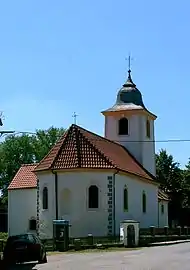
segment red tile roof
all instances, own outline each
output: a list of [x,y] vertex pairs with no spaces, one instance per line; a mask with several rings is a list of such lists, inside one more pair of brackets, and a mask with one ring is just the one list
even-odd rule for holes
[[166,193],[159,189],[158,192],[158,199],[161,200],[169,201],[170,200],[168,195]]
[[129,152],[126,148],[121,145],[91,132],[76,125],[72,125],[66,132],[63,136],[57,143],[43,159],[35,169],[35,171],[54,170],[59,170],[79,168],[106,169],[114,169],[133,174],[154,181],[155,179]]
[[[34,172],[34,170],[38,164],[25,164],[23,165],[22,165],[16,174],[8,188],[8,190],[20,189],[35,188],[36,188],[37,184],[37,178]],[[158,191],[158,199],[168,201],[169,199],[169,198],[163,191],[159,190]]]
[[37,185],[37,178],[33,171],[36,167],[37,164],[25,164],[20,167],[20,168],[11,182],[7,190],[18,189],[35,188]]

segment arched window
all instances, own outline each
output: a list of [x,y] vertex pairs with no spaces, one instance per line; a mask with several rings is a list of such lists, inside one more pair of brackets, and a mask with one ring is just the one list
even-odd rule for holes
[[150,137],[150,122],[147,118],[146,125],[146,134],[149,139]]
[[43,208],[44,210],[48,209],[48,191],[47,187],[44,187],[43,192]]
[[121,118],[118,122],[118,131],[119,135],[128,135],[129,129],[128,124],[129,126],[128,119],[126,118]]
[[162,204],[161,207],[161,213],[164,214],[164,204]]
[[95,185],[93,185],[89,187],[88,194],[88,207],[91,208],[98,208],[99,204],[99,191],[97,186]]
[[123,193],[123,199],[124,211],[128,211],[128,190],[125,186]]
[[146,213],[146,195],[144,191],[143,190],[142,197],[142,209],[143,213]]

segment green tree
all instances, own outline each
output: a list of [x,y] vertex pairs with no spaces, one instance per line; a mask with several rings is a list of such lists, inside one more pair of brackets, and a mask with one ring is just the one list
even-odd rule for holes
[[184,170],[183,171],[183,175],[184,187],[185,185],[184,190],[185,197],[184,200],[184,206],[189,208],[190,206],[190,158],[188,162],[186,165]]
[[48,153],[51,148],[61,136],[66,131],[62,128],[57,128],[51,127],[47,130],[37,130],[35,135],[31,136],[26,134],[18,136],[12,135],[7,137],[4,142],[0,143],[0,189],[3,195],[2,198],[4,203],[8,202],[7,201],[7,188],[16,173],[22,164],[26,164],[31,163],[38,162]]
[[0,188],[2,189],[3,197],[3,201],[6,201],[7,197],[7,188],[10,182],[13,178],[15,174],[23,163],[32,163],[34,160],[33,148],[32,139],[29,135],[15,136],[11,135],[13,136],[8,136],[2,144],[1,142],[0,149]]
[[171,222],[171,220],[178,220],[179,223],[181,211],[184,206],[186,196],[185,195],[185,185],[183,173],[183,170],[180,169],[179,164],[174,159],[172,155],[168,154],[166,150],[162,149],[156,156],[156,174],[157,180],[160,184],[160,188],[169,195],[170,199],[169,206],[169,222]]
[[51,127],[47,130],[37,130],[36,134],[33,138],[34,153],[36,162],[39,162],[49,151],[59,138],[64,134],[65,130],[64,128],[59,128]]
[[180,164],[174,161],[174,159],[172,155],[168,154],[166,150],[162,149],[161,150],[157,155],[156,153],[156,176],[161,188],[164,192],[180,192],[183,188],[184,183],[183,182],[183,176],[182,171],[179,166]]

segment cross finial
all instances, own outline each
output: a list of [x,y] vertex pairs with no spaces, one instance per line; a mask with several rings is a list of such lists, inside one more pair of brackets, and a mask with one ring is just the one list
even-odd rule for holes
[[78,116],[75,111],[72,116],[74,119],[74,124],[76,124],[76,121]]
[[131,70],[131,60],[132,62],[133,58],[131,58],[130,52],[129,55],[127,58],[124,59],[128,61],[128,71],[130,74]]
[[123,85],[126,86],[129,84],[131,85],[132,83],[134,87],[135,85],[132,80],[131,75],[131,60],[132,62],[133,58],[131,58],[130,52],[129,55],[127,58],[124,59],[128,61],[128,77],[126,83]]

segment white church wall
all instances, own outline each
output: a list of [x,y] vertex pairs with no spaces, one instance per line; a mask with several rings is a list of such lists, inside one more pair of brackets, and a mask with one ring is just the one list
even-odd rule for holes
[[[168,226],[168,201],[160,201],[159,204],[159,226],[160,228],[164,228],[164,226]],[[163,211],[162,209],[163,206]]]
[[[142,153],[141,136],[141,132],[139,132],[140,120],[140,119],[139,115],[134,115],[126,116],[129,122],[128,121],[129,127],[129,135],[118,135],[118,122],[122,115],[116,115],[114,116],[105,116],[105,137],[118,143],[120,143],[124,146],[130,151],[139,162],[142,162],[142,158],[141,151]],[[134,141],[132,142],[128,143],[130,142],[128,141]]]
[[[65,219],[69,220],[71,224],[70,231],[70,236],[72,237],[87,236],[88,234],[92,234],[95,236],[102,236],[107,235],[108,215],[107,206],[107,180],[108,172],[82,172],[78,172],[58,173],[58,188],[59,192],[58,196],[59,206],[59,217]],[[92,185],[96,185],[99,189],[99,209],[88,209],[88,188]],[[69,194],[66,199],[67,203],[67,207],[64,207],[64,195]]]
[[[46,172],[48,173],[38,174],[39,184],[39,230],[40,238],[43,239],[52,239],[53,237],[53,220],[56,219],[55,202],[55,175],[50,172]],[[47,187],[48,191],[48,209],[43,209],[43,204],[42,200],[43,196],[43,191],[44,187]]]
[[[70,236],[73,237],[86,236],[90,233],[98,236],[103,235],[107,235],[107,219],[108,215],[107,210],[107,173],[77,172],[69,172],[67,173],[58,173],[58,217],[60,219],[65,219],[69,220],[71,224],[70,231]],[[53,229],[52,222],[55,217],[55,179],[53,174],[49,173],[45,174],[38,175],[40,190],[40,238],[53,238]],[[99,189],[99,210],[88,209],[88,188],[91,185],[97,185]],[[43,211],[42,207],[42,193],[44,187],[48,187],[48,209]],[[63,197],[65,195],[67,196],[66,200],[66,204],[64,204]]]
[[146,126],[147,116],[146,118],[145,116],[141,118],[142,124],[141,122],[142,128],[141,127],[142,137],[142,163],[143,167],[147,169],[151,174],[155,176],[156,174],[156,170],[155,153],[155,144],[154,139],[155,141],[154,130],[154,121],[150,119],[149,118],[150,126],[150,137],[149,139],[146,135]]
[[[58,218],[69,220],[71,225],[70,230],[70,237],[84,237],[92,233],[95,236],[106,236],[108,232],[108,176],[114,176],[112,171],[103,172],[97,171],[71,171],[73,172],[58,173]],[[121,221],[125,219],[133,219],[140,222],[140,227],[158,226],[158,202],[157,195],[158,189],[156,185],[150,184],[142,181],[137,178],[124,175],[117,175],[115,176],[116,186],[115,190],[116,194],[115,200],[116,204],[116,233],[119,233],[119,226]],[[52,222],[55,217],[55,179],[53,174],[49,173],[38,176],[40,185],[40,224],[41,222],[40,235],[43,238],[52,238],[53,234],[53,229]],[[92,185],[96,185],[99,189],[99,209],[88,209],[88,188]],[[48,187],[48,210],[42,210],[42,192],[44,187]],[[123,191],[125,184],[128,189],[128,212],[125,212],[123,208]],[[142,193],[145,190],[147,201],[146,213],[143,213],[142,208]]]
[[[119,233],[119,225],[120,221],[127,219],[132,219],[136,221],[140,222],[140,228],[146,228],[150,226],[158,226],[158,201],[157,196],[158,192],[158,188],[156,185],[147,183],[142,181],[135,177],[126,176],[124,175],[120,175],[116,174],[115,179],[116,185],[115,190],[116,188],[116,233]],[[128,193],[128,211],[124,211],[124,204],[123,191],[126,186]],[[143,213],[142,206],[142,196],[144,190],[146,197],[146,213]]]
[[36,205],[37,199],[37,192],[36,188],[32,188],[30,189],[21,189],[9,190],[8,193],[8,231],[9,235],[14,235],[29,232],[29,220],[32,218],[36,218],[37,214],[37,209]]
[[[140,163],[151,173],[155,176],[155,152],[154,131],[154,121],[150,119],[150,139],[146,135],[146,126],[147,116],[138,114],[129,115],[126,113],[120,115],[110,116],[105,116],[105,137],[116,142],[120,143],[127,148]],[[129,135],[118,135],[118,120],[124,115],[128,119],[129,129]]]

